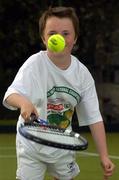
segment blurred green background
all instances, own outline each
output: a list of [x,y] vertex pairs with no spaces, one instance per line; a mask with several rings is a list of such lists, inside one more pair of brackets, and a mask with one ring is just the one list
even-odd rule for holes
[[[78,57],[80,61],[86,65],[89,69],[95,80],[96,85],[102,113],[106,124],[111,125],[110,127],[117,130],[117,124],[119,130],[119,62],[119,1],[115,0],[102,0],[98,1],[92,0],[79,0],[81,1],[73,0],[45,0],[41,1],[37,0],[14,0],[10,1],[6,0],[0,0],[0,65],[0,101],[2,102],[3,97],[6,90],[13,80],[17,72],[20,67],[29,56],[39,51],[43,48],[42,42],[40,38],[38,24],[39,18],[43,11],[52,5],[52,7],[61,5],[74,7],[79,18],[80,24],[80,33],[77,42],[75,50],[73,53]],[[10,111],[2,106],[2,103],[0,103],[0,119],[16,119],[19,112],[15,112]]]

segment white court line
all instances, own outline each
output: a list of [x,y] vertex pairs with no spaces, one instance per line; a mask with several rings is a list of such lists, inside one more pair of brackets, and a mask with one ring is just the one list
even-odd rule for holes
[[[16,158],[16,157],[15,153],[14,155],[10,154],[12,155],[7,154],[3,155],[0,154],[0,159],[11,158]],[[4,147],[0,147],[0,150],[16,150],[15,146],[2,146]]]
[[[86,152],[81,152],[80,150],[79,154],[85,156],[99,157],[100,156],[96,153]],[[10,150],[14,149],[15,151],[15,147],[13,146],[9,147],[5,146],[1,147],[0,146],[0,150],[9,150],[12,149]],[[16,155],[0,155],[0,158],[16,158]],[[108,156],[112,159],[114,159],[119,160],[119,156],[111,155]]]
[[15,149],[15,147],[13,146],[10,147],[6,146],[2,146],[4,147],[0,147],[0,150],[8,150]]
[[[85,155],[89,156],[98,157],[100,156],[96,153],[86,152],[80,152],[78,153],[85,156]],[[119,161],[119,156],[110,155],[108,156],[112,159],[118,159]]]
[[11,158],[9,159],[13,158],[11,159],[16,158],[16,155],[0,155],[0,159],[3,159],[8,158],[6,159]]

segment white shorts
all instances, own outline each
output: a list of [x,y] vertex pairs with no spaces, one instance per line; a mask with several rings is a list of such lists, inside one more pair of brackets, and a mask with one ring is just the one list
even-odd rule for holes
[[41,160],[39,154],[33,153],[32,154],[30,148],[24,148],[24,146],[20,143],[17,140],[17,176],[16,178],[20,180],[43,180],[45,176],[45,172],[48,171],[48,172],[51,176],[61,180],[69,180],[76,176],[77,176],[80,171],[78,166],[76,162],[75,163],[75,158],[73,154],[74,153],[68,153],[56,160],[55,162],[51,163]]

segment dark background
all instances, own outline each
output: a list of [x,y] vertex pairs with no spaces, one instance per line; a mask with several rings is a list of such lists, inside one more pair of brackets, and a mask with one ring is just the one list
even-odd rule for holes
[[6,90],[13,80],[17,72],[20,67],[29,56],[41,50],[42,48],[42,44],[39,33],[38,24],[39,18],[43,11],[50,6],[57,6],[61,5],[74,7],[79,18],[80,24],[80,35],[78,39],[76,49],[74,53],[79,59],[83,63],[88,67],[95,80],[100,104],[100,108],[106,125],[112,128],[113,126],[115,130],[119,130],[119,0],[102,0],[98,1],[92,0],[63,0],[42,0],[44,1],[36,0],[14,0],[10,1],[6,0],[0,0],[0,103],[0,119],[17,119],[18,111],[11,111],[2,106],[2,101],[3,97]]

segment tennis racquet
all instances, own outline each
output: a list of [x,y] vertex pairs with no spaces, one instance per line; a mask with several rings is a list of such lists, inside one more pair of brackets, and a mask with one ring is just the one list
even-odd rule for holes
[[39,118],[35,119],[33,115],[32,118],[28,121],[30,122],[26,122],[19,127],[19,131],[21,135],[29,140],[33,141],[40,144],[49,146],[57,148],[71,150],[78,151],[87,149],[88,145],[88,143],[86,139],[79,134],[74,132],[71,130],[70,130],[47,124],[46,121]]

